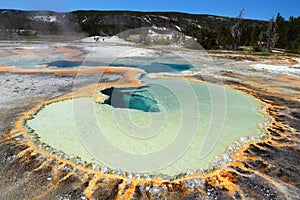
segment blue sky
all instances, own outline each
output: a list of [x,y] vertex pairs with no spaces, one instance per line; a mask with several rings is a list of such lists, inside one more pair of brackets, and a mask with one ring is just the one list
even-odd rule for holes
[[149,11],[175,11],[202,14],[209,14],[234,17],[238,15],[239,11],[243,8],[245,8],[244,17],[247,18],[268,20],[279,12],[286,18],[290,16],[300,16],[300,0],[204,0],[149,0],[145,1],[141,0],[105,0],[107,1],[99,0],[0,0],[0,8],[5,9],[9,8],[11,9],[34,10],[47,10],[62,11],[85,10],[126,10]]

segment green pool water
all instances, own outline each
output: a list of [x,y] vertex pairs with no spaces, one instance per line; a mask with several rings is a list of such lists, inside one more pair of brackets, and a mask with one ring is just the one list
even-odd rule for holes
[[159,108],[154,112],[146,112],[141,109],[120,108],[105,104],[95,104],[92,98],[79,98],[50,104],[37,113],[34,119],[27,121],[27,125],[33,129],[39,136],[41,141],[67,154],[79,156],[85,161],[97,163],[111,168],[134,173],[161,173],[169,175],[174,175],[186,170],[193,169],[207,168],[210,161],[223,152],[236,139],[243,136],[256,136],[260,134],[257,124],[264,120],[264,115],[257,110],[259,103],[253,98],[238,91],[211,84],[187,82],[180,80],[159,80],[144,80],[146,87],[136,93],[142,97],[144,90],[148,97],[150,92],[152,100]]

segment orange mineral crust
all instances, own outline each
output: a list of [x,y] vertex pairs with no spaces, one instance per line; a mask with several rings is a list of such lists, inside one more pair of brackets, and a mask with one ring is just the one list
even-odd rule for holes
[[85,52],[79,48],[72,47],[66,46],[59,46],[48,49],[43,50],[20,49],[14,49],[10,51],[9,52],[14,55],[19,56],[34,55],[38,57],[41,57],[46,58],[53,55],[64,55],[67,60],[72,61],[79,61],[85,59],[82,57],[85,53]]
[[[298,175],[294,173],[297,169],[284,171],[285,167],[291,167],[291,163],[298,163],[294,155],[299,155],[299,146],[300,140],[298,119],[294,116],[299,116],[299,102],[300,90],[294,89],[299,86],[300,79],[286,75],[279,76],[266,80],[257,77],[247,76],[236,73],[224,71],[219,74],[223,79],[222,81],[211,76],[190,76],[182,77],[192,81],[207,81],[218,84],[223,84],[227,87],[239,90],[253,96],[266,105],[262,109],[270,118],[270,123],[264,128],[267,135],[264,140],[256,142],[249,142],[245,144],[234,153],[231,161],[217,169],[213,167],[200,173],[191,173],[176,177],[161,177],[157,175],[146,177],[133,177],[128,174],[118,174],[112,171],[108,172],[95,166],[75,158],[56,155],[46,150],[50,147],[40,146],[33,142],[30,136],[21,124],[43,106],[60,100],[85,96],[92,96],[98,102],[103,101],[103,96],[95,95],[95,91],[114,86],[120,87],[137,86],[142,85],[136,77],[140,74],[142,70],[127,68],[96,68],[78,71],[79,70],[23,70],[11,67],[1,66],[0,71],[10,73],[43,73],[66,74],[89,73],[109,73],[122,75],[123,79],[113,82],[90,85],[56,98],[41,102],[28,111],[22,114],[15,124],[15,128],[2,136],[0,146],[5,146],[18,152],[12,158],[7,168],[22,168],[25,174],[25,182],[36,178],[43,188],[36,187],[29,198],[36,199],[51,199],[60,194],[68,195],[72,199],[76,197],[91,199],[105,198],[110,199],[215,199],[288,199],[292,197],[298,197],[293,192],[299,188]],[[173,78],[166,75],[161,75],[160,78]],[[287,87],[279,87],[283,85]],[[8,170],[8,174],[12,173]]]

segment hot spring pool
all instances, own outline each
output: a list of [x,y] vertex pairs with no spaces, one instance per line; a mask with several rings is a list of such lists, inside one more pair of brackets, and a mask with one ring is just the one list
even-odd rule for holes
[[[193,169],[207,168],[212,160],[226,149],[236,139],[243,136],[258,136],[261,132],[258,128],[258,124],[263,121],[265,116],[257,109],[260,103],[253,98],[238,91],[207,83],[198,83],[169,79],[167,80],[145,80],[146,87],[140,88],[124,88],[117,91],[109,90],[104,93],[110,96],[110,100],[103,104],[94,103],[92,98],[80,98],[53,103],[40,110],[33,119],[27,121],[27,125],[40,137],[40,141],[62,151],[67,154],[79,156],[84,160],[124,171],[136,173],[146,173],[174,175],[186,170]],[[214,93],[225,93],[223,100],[221,95]]]

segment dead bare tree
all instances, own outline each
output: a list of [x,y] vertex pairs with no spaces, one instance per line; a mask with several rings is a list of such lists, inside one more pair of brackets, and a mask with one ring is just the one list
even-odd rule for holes
[[275,18],[271,18],[270,22],[269,20],[268,28],[266,33],[267,37],[267,51],[271,52],[273,48],[274,48],[276,43],[278,39],[277,29],[277,25],[274,19]]
[[186,41],[186,38],[184,34],[180,32],[176,31],[173,31],[172,34],[172,39],[173,43],[177,44],[178,45],[184,45]]
[[242,32],[242,28],[243,14],[245,9],[243,8],[240,12],[239,14],[235,20],[236,21],[234,25],[230,28],[231,35],[233,39],[232,49],[236,50],[239,47],[240,39]]

